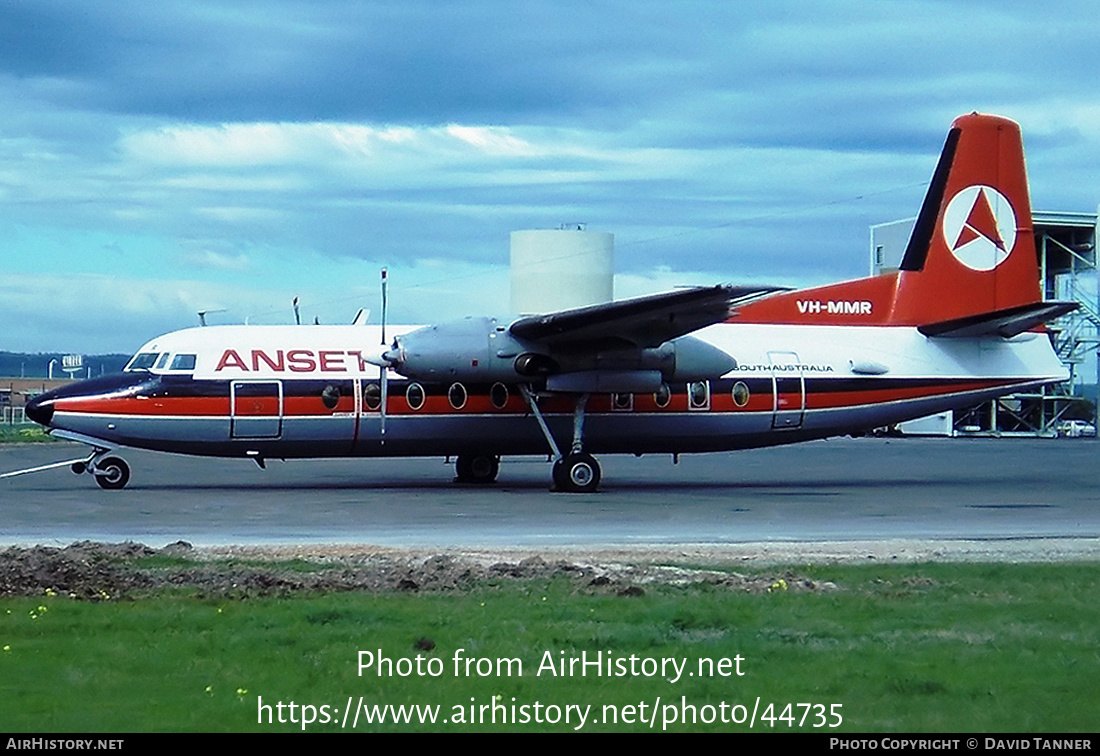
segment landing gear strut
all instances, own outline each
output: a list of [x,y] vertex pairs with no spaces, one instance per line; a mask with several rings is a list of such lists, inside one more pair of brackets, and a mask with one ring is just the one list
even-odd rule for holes
[[473,454],[458,454],[456,461],[456,482],[462,483],[485,484],[490,484],[494,482],[499,471],[500,456],[481,453]]
[[552,467],[553,491],[581,493],[591,493],[596,491],[601,478],[601,472],[599,464],[593,456],[583,451],[583,431],[585,411],[589,395],[584,392],[577,397],[574,413],[573,436],[570,452],[563,456],[548,428],[529,387],[521,385],[521,391],[537,421],[552,451],[555,460]]

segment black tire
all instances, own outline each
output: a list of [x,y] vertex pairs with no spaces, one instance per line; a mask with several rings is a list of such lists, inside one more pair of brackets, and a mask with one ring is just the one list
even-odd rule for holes
[[499,469],[500,456],[479,453],[477,454],[459,454],[456,460],[456,482],[485,485],[495,482]]
[[554,464],[553,475],[556,490],[575,493],[591,493],[597,490],[601,477],[600,467],[596,459],[590,454],[581,452],[569,454]]
[[124,488],[130,479],[130,470],[126,462],[120,458],[114,457],[107,457],[95,463],[95,481],[101,488],[109,490],[118,490]]

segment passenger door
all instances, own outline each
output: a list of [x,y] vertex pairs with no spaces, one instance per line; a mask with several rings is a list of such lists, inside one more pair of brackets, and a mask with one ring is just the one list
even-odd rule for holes
[[771,367],[773,390],[773,429],[785,429],[802,427],[805,409],[805,383],[802,367],[797,354],[792,352],[769,352],[768,356]]

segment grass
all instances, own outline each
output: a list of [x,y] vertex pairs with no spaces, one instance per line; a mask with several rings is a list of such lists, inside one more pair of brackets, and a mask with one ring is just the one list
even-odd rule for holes
[[[704,586],[647,588],[643,596],[586,595],[568,581],[496,583],[462,594],[328,594],[281,599],[205,600],[169,592],[137,601],[80,602],[56,596],[0,600],[0,732],[301,730],[299,722],[278,724],[278,702],[289,721],[289,703],[314,705],[316,716],[341,718],[348,699],[375,705],[440,705],[437,724],[363,724],[360,731],[572,730],[577,722],[564,723],[565,704],[592,705],[584,730],[647,730],[648,723],[608,723],[611,705],[621,717],[649,716],[660,696],[656,729],[675,711],[670,730],[745,730],[748,724],[679,722],[682,702],[696,707],[697,717],[739,704],[773,716],[770,724],[757,718],[754,728],[826,732],[1093,732],[1100,700],[1100,584],[1094,564],[1014,565],[799,566],[798,574],[836,583],[839,590],[815,594],[779,590],[754,596]],[[547,654],[555,662],[601,651],[615,659],[686,659],[685,675],[676,683],[658,676],[558,676],[536,673]],[[499,705],[536,717],[534,705],[562,707],[559,723],[461,724],[440,721],[485,705],[488,717],[495,695]],[[453,658],[478,659],[520,659],[524,675],[478,674],[477,662],[456,677]],[[841,704],[842,726],[814,729],[815,708],[799,729],[800,704]],[[740,655],[743,676],[687,676],[704,660],[734,659]],[[360,650],[390,659],[393,671],[357,673]],[[419,655],[436,665],[439,675],[398,674]],[[315,722],[307,730],[338,731],[338,724]],[[275,723],[259,723],[260,699]]]
[[45,433],[41,427],[36,425],[20,425],[0,424],[0,443],[22,443],[55,442],[56,440]]

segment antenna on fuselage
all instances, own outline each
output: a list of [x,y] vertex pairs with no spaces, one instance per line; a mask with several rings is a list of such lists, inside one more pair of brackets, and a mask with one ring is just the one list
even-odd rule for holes
[[212,309],[202,310],[197,312],[200,321],[200,325],[204,327],[208,325],[207,324],[205,318],[207,314],[227,312],[227,308],[220,308],[216,309]]
[[300,315],[299,310],[299,297],[295,296],[293,299],[292,304],[297,325],[301,325]]

